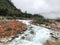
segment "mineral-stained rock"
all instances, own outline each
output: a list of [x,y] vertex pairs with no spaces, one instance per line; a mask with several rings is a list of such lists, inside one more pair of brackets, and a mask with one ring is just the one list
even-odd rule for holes
[[[3,41],[7,42],[8,40],[12,40],[12,37],[11,36],[15,37],[15,36],[21,32],[25,31],[26,29],[26,25],[24,23],[17,21],[14,20],[7,23],[3,24],[0,24],[0,40],[1,38],[0,42],[5,42]],[[6,39],[7,36],[8,39]]]

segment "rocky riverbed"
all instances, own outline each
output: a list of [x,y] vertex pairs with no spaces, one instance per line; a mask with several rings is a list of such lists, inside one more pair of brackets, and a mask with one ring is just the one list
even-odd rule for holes
[[55,44],[59,42],[60,42],[60,31],[53,31],[50,33],[51,37],[51,38],[47,40],[47,44],[50,45]]
[[57,21],[50,23],[41,24],[41,26],[54,30],[60,31],[60,22],[55,22]]
[[21,21],[23,24],[24,22],[27,26],[27,30],[25,31],[23,32],[25,33],[18,34],[18,37],[17,37],[13,40],[11,42],[5,43],[0,43],[0,45],[44,45],[46,42],[50,37],[51,30],[40,26],[35,26],[37,25],[30,24],[31,20],[18,20]]
[[24,32],[27,28],[26,29],[26,24],[23,23],[15,20],[11,21],[7,21],[7,23],[0,24],[0,42],[2,43],[6,43],[13,40],[17,35],[17,34],[21,34],[21,32]]
[[[51,44],[49,42],[53,43],[51,42],[55,43],[56,42],[55,39],[56,38],[51,36],[53,35],[54,36],[56,34],[52,32],[54,32],[54,31],[50,29],[45,28],[39,25],[39,26],[32,24],[29,23],[33,20],[17,20],[19,21],[25,24],[26,24],[27,29],[25,30],[27,31],[22,32],[19,34],[15,35],[15,37],[12,36],[14,39],[13,38],[11,42],[10,39],[11,41],[10,37],[9,39],[7,37],[6,39],[8,39],[9,41],[10,42],[4,43],[0,43],[0,45],[42,45]],[[7,41],[5,39],[4,40]],[[57,35],[57,37],[58,37],[58,36]],[[49,41],[49,39],[50,39],[50,40]],[[53,39],[53,40],[52,41],[52,39]]]
[[51,23],[41,24],[41,26],[52,30],[52,33],[50,33],[51,37],[52,38],[47,40],[47,45],[50,45],[60,42],[60,22],[53,22]]

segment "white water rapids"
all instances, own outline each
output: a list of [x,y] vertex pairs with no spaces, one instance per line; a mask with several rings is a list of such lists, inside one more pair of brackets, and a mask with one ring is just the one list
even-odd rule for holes
[[[43,45],[46,41],[46,40],[50,38],[50,33],[51,31],[50,30],[43,27],[34,25],[29,23],[31,21],[29,20],[18,20],[21,21],[26,24],[27,24],[28,29],[22,34],[21,33],[19,37],[14,39],[12,42],[5,44],[0,43],[0,45]],[[34,34],[29,33],[32,31],[34,31]],[[26,39],[22,39],[23,35],[25,38]],[[28,27],[33,27],[31,29]]]

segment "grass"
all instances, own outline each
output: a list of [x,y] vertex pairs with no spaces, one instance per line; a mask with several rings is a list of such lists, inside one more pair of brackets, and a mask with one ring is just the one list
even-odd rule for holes
[[51,44],[54,45],[60,45],[60,42],[56,42],[55,44]]

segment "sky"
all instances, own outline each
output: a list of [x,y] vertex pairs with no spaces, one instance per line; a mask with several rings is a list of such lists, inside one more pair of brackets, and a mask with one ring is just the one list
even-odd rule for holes
[[43,15],[44,17],[49,18],[55,19],[56,18],[60,18],[60,0],[11,0],[15,6],[23,12],[27,11],[28,13],[37,14]]

